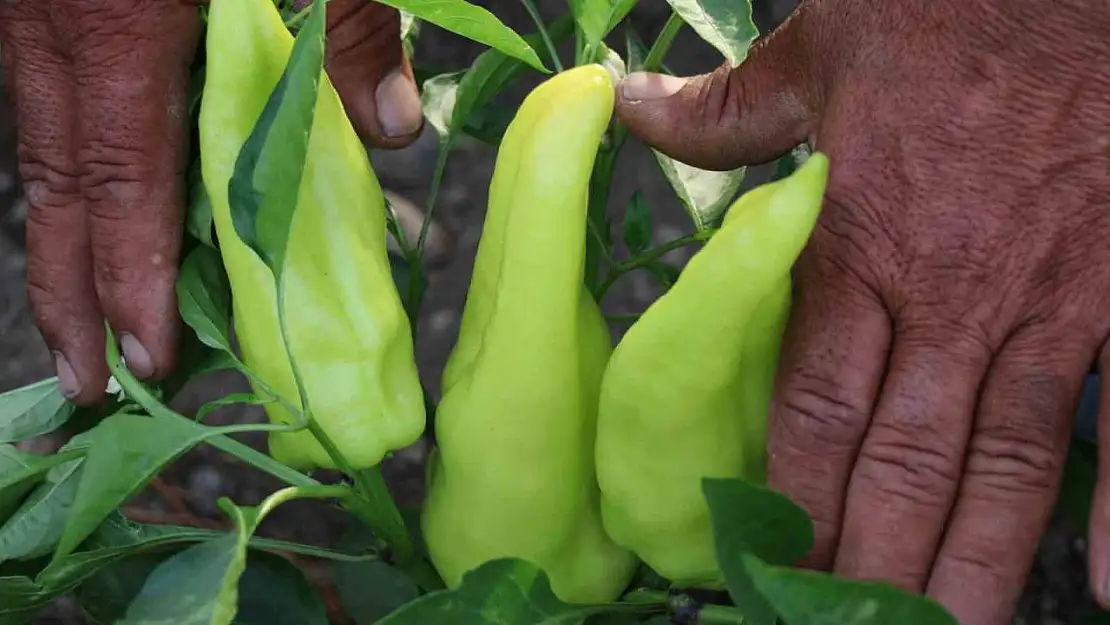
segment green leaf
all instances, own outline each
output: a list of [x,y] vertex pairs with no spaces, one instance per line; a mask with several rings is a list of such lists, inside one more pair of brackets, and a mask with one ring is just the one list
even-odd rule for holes
[[637,4],[639,0],[615,0],[612,5],[609,22],[606,28],[606,35],[617,27],[625,18]]
[[734,68],[746,58],[751,44],[758,36],[758,30],[752,19],[751,0],[667,0],[674,11],[697,32],[700,37],[719,51]]
[[245,566],[245,555],[238,552],[239,537],[234,533],[204,542],[179,552],[159,565],[148,577],[139,593],[131,603],[123,619],[118,621],[119,625],[149,625],[167,623],[217,625],[228,625],[233,622],[237,606],[235,594],[238,578]]
[[69,451],[45,456],[26,454],[10,445],[0,445],[0,522],[7,520],[14,511],[18,509],[24,496],[40,483],[51,468],[61,463],[78,458],[83,452]]
[[752,554],[743,554],[742,561],[748,577],[762,596],[773,605],[786,625],[903,625],[909,623],[916,625],[957,625],[957,621],[939,604],[920,595],[907,593],[885,583],[853,581],[814,571],[768,565]]
[[229,281],[219,252],[212,248],[198,246],[189,254],[182,265],[176,285],[179,310],[183,320],[195,332],[197,337],[204,345],[225,353],[231,353],[230,328],[231,294]]
[[1095,443],[1079,436],[1073,436],[1070,443],[1059,495],[1056,504],[1073,530],[1085,536],[1087,534],[1095,485],[1097,481],[1098,450]]
[[212,248],[217,247],[213,238],[213,216],[211,202],[202,179],[200,157],[193,161],[187,174],[188,198],[186,222],[186,228],[188,233],[206,246]]
[[0,394],[0,443],[18,442],[31,439],[52,432],[67,422],[74,412],[74,405],[68,402],[59,390],[57,378],[53,377]]
[[329,625],[325,604],[309,583],[304,573],[286,558],[266,552],[256,551],[248,553],[246,567],[238,582],[238,612],[234,621],[235,625]]
[[141,415],[120,413],[109,417],[89,432],[89,445],[77,491],[63,532],[53,557],[56,561],[74,550],[117,508],[143,489],[162,468],[208,437],[218,434],[218,430],[175,419],[158,419]]
[[288,63],[237,158],[228,189],[233,224],[238,235],[270,268],[277,284],[281,285],[290,230],[298,202],[299,192],[314,116],[320,78],[323,71],[325,13],[326,3],[315,3],[306,21],[296,36]]
[[665,288],[670,288],[677,280],[682,270],[678,267],[664,262],[660,260],[653,260],[643,267],[652,274],[660,285]]
[[636,190],[627,205],[622,224],[622,236],[625,245],[632,254],[638,254],[646,249],[651,243],[653,228],[652,216],[649,208],[640,191]]
[[567,0],[570,10],[584,37],[586,58],[592,58],[592,54],[598,47],[606,33],[612,11],[610,0]]
[[744,178],[746,168],[742,167],[734,170],[724,171],[702,170],[673,159],[653,149],[656,160],[668,181],[684,205],[698,231],[703,231],[712,227],[728,208],[735,196]]
[[543,571],[531,563],[518,559],[497,559],[485,563],[467,573],[457,589],[433,592],[405,605],[380,621],[380,625],[455,625],[459,623],[501,625],[577,625],[583,619],[591,615],[622,611],[648,611],[651,607],[631,604],[594,606],[572,605],[561,601],[552,592],[549,579]]
[[30,559],[48,554],[60,538],[65,527],[68,513],[76,494],[80,480],[83,458],[77,458],[60,463],[48,469],[45,481],[37,485],[30,495],[19,508],[0,528],[0,562],[13,559]]
[[382,4],[410,13],[421,20],[434,24],[446,30],[491,47],[505,55],[519,60],[544,73],[550,73],[533,48],[519,35],[500,21],[497,17],[485,9],[463,0],[377,0]]
[[379,620],[417,598],[421,594],[418,585],[399,570],[380,560],[359,563],[337,562],[332,565],[332,577],[343,603],[345,610],[354,620],[357,625],[375,625]]
[[129,607],[121,625],[149,625],[165,623],[228,625],[236,621],[240,597],[241,578],[247,566],[247,549],[254,532],[269,513],[284,502],[300,497],[332,497],[351,492],[347,487],[339,486],[302,487],[285,488],[269,496],[258,507],[237,507],[224,498],[219,504],[233,518],[237,531],[196,545],[182,551],[158,566],[147,579],[138,595]]
[[[509,57],[495,50],[490,50],[480,54],[460,80],[455,97],[455,103],[450,125],[452,136],[465,125],[471,115],[490,101],[523,73],[526,68],[518,60]],[[573,31],[574,23],[570,15],[563,15],[548,26],[548,32],[553,42],[557,45],[566,39]],[[530,46],[539,46],[543,40],[537,32],[527,37]]]
[[[813,543],[813,529],[807,513],[787,498],[769,489],[751,484],[739,479],[705,478],[702,482],[703,492],[710,508],[717,560],[725,577],[730,596],[751,625],[775,625],[775,609],[756,590],[748,576],[743,557],[746,553],[752,553],[774,564],[791,564],[807,554]],[[758,510],[759,514],[750,514],[751,510]]]

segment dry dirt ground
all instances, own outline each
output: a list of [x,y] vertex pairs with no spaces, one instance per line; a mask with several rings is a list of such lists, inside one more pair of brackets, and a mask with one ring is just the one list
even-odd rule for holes
[[[487,146],[469,143],[459,147],[449,161],[435,215],[455,241],[447,262],[432,272],[419,327],[418,360],[426,384],[435,397],[443,361],[454,340],[475,247],[478,240],[495,153]],[[22,224],[27,212],[15,175],[13,121],[9,110],[0,110],[0,392],[52,375],[51,364],[26,305]],[[128,514],[137,519],[155,522],[216,525],[223,521],[215,500],[224,494],[240,504],[254,504],[275,487],[271,481],[203,447],[188,454],[163,475],[157,484],[129,505]],[[1070,623],[1091,610],[1085,589],[1084,541],[1057,525],[1046,537],[1017,621],[1021,623]],[[650,155],[639,143],[631,142],[618,169],[610,210],[618,210],[638,188],[648,197],[657,223],[656,236],[660,242],[689,232],[685,217]],[[393,153],[372,153],[377,172],[386,187],[423,206],[434,166],[435,138],[430,131],[413,147]],[[263,528],[266,535],[322,544],[332,543],[342,531],[344,521],[317,506],[297,503],[282,508]],[[482,48],[436,29],[425,26],[417,47],[418,63],[450,70],[463,68]],[[389,461],[387,475],[398,499],[409,505],[421,499],[423,449],[418,446]],[[684,28],[667,62],[674,71],[684,74],[706,71],[718,64],[719,56]],[[643,274],[627,275],[607,300],[606,313],[615,314],[639,311],[658,294],[653,282]],[[195,410],[203,401],[245,387],[236,375],[211,375],[188,388],[175,402],[181,411]],[[633,15],[635,26],[646,40],[658,32],[667,16],[664,2],[644,2]],[[77,625],[87,622],[72,600],[63,598],[41,614],[38,623]],[[514,1],[496,0],[482,3],[518,29],[532,30],[526,15]],[[790,1],[757,0],[757,20],[764,33],[790,10]],[[225,423],[262,419],[257,409],[227,408],[216,416]],[[562,10],[560,0],[539,3],[545,15]],[[751,171],[746,186],[765,178],[766,169]],[[667,259],[683,263],[682,251]],[[506,97],[520,98],[523,86]]]

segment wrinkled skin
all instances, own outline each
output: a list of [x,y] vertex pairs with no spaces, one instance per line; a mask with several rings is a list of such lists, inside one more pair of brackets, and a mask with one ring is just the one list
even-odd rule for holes
[[[109,373],[104,360],[105,317],[118,337],[131,370],[140,378],[159,380],[172,369],[181,326],[174,291],[182,235],[188,148],[187,89],[190,65],[201,38],[197,3],[186,0],[5,0],[0,5],[0,32],[6,89],[13,97],[19,123],[19,167],[29,203],[27,235],[29,297],[36,321],[57,364],[60,387],[76,404],[87,405],[101,401]],[[326,66],[357,131],[372,147],[393,148],[408,145],[418,136],[423,123],[416,88],[401,49],[399,14],[383,5],[357,0],[334,0],[328,4],[328,40]]]
[[[770,483],[805,507],[815,521],[816,545],[803,564],[855,578],[887,580],[941,601],[965,625],[999,625],[1009,621],[1054,504],[1082,382],[1092,364],[1110,365],[1106,343],[1110,322],[1110,7],[1104,0],[902,0],[805,0],[797,13],[755,49],[740,69],[682,80],[637,75],[625,80],[617,107],[632,131],[668,154],[695,165],[718,169],[768,161],[806,139],[831,158],[831,176],[823,216],[797,269],[798,295],[783,354],[770,426]],[[1102,468],[1091,525],[1091,583],[1100,601],[1110,606],[1110,421],[1103,421]]]
[[[824,215],[798,267],[798,294],[783,357],[770,431],[770,483],[802,504],[815,519],[817,545],[803,564],[853,577],[888,580],[939,599],[966,625],[1001,625],[1012,612],[1056,493],[1082,376],[1093,363],[1110,364],[1105,346],[1110,317],[1110,157],[1110,6],[1102,0],[809,0],[779,31],[758,45],[742,68],[682,81],[635,75],[618,91],[618,114],[640,138],[691,164],[714,168],[766,162],[808,138],[833,161]],[[50,348],[64,357],[75,402],[96,402],[104,385],[102,313],[123,335],[130,365],[142,377],[159,378],[172,367],[178,327],[172,286],[181,231],[186,70],[197,40],[195,10],[171,0],[36,0],[0,4],[4,66],[20,115],[20,160],[30,202],[28,279],[35,316]],[[379,4],[333,0],[328,67],[356,126],[372,145],[396,148],[413,140],[421,124],[411,81],[379,81],[401,65],[397,15]],[[1098,598],[1110,607],[1110,468],[1103,468],[1091,522],[1091,582]],[[387,139],[378,119],[378,83],[395,85],[389,99],[395,137]]]

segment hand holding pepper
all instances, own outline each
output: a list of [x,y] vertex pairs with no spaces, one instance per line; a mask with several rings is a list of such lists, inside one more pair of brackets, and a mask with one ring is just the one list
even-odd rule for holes
[[[12,94],[18,117],[20,171],[29,203],[27,235],[29,297],[36,321],[55,359],[61,388],[75,403],[90,404],[101,399],[109,375],[104,359],[105,317],[120,338],[122,350],[133,372],[141,378],[159,379],[172,369],[180,326],[174,291],[182,229],[188,135],[187,84],[200,29],[196,3],[185,0],[28,0],[0,3],[0,38],[7,91]],[[328,6],[329,38],[326,67],[359,134],[375,147],[392,148],[411,144],[423,126],[418,94],[400,45],[398,12],[383,5],[361,0],[333,0]]]
[[[770,484],[802,504],[815,520],[816,546],[804,564],[856,578],[887,580],[938,599],[965,625],[1000,625],[1009,621],[1054,503],[1082,381],[1094,362],[1110,367],[1110,102],[1110,6],[1101,1],[907,0],[900,2],[805,0],[795,15],[754,48],[744,65],[687,80],[642,74],[630,76],[619,90],[618,113],[636,135],[676,158],[701,167],[726,168],[769,161],[807,139],[831,161],[824,213],[797,267],[798,293],[784,348],[770,426]],[[1110,480],[1110,473],[1101,478],[1091,524],[1091,574],[1095,595],[1110,606]],[[1110,392],[1103,392],[1103,430],[1110,431]],[[1103,465],[1108,465],[1110,438],[1103,434]]]

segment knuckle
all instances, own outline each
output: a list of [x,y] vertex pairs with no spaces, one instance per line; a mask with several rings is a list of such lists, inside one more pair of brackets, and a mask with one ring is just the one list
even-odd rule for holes
[[854,478],[866,488],[872,489],[897,500],[903,500],[925,507],[942,506],[946,504],[953,486],[959,479],[959,459],[956,451],[941,448],[936,444],[937,438],[915,428],[906,428],[888,423],[877,423],[872,425],[870,438],[861,451]]
[[1054,488],[1059,474],[1062,469],[1061,436],[1049,422],[1028,423],[1017,426],[1008,424],[983,427],[973,438],[967,464],[967,472],[981,484],[984,497],[1007,501],[1015,495],[1037,495]]
[[805,451],[825,455],[855,448],[869,419],[869,415],[828,390],[833,386],[812,378],[796,376],[793,387],[776,402],[774,416],[792,445]]

